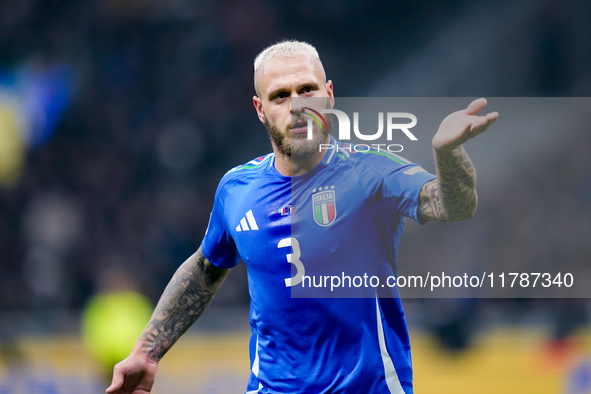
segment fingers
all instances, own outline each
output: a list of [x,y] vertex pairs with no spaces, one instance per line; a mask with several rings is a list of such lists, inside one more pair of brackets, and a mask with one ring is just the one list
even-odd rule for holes
[[485,115],[486,121],[488,122],[492,120],[493,121],[497,119],[499,115],[498,112],[494,111],[496,112],[491,112]]
[[485,131],[498,117],[498,112],[491,112],[485,116],[477,117],[475,122],[473,122],[470,129],[470,133],[478,134]]
[[475,115],[487,105],[487,100],[484,98],[480,98],[471,102],[467,108],[466,107],[465,113],[468,115]]
[[106,389],[106,393],[116,393],[122,386],[124,379],[124,377],[122,373],[118,373],[115,367],[115,371],[114,373],[112,382],[110,386]]

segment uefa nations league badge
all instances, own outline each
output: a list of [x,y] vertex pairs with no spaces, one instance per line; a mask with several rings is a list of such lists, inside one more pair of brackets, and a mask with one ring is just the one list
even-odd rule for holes
[[313,189],[312,200],[314,221],[321,226],[329,226],[334,223],[336,217],[336,213],[335,193],[334,186],[318,187],[317,189]]

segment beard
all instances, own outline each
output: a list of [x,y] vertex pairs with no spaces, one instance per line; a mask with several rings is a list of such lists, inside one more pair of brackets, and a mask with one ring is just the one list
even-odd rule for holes
[[289,127],[283,134],[278,127],[270,123],[265,116],[264,125],[270,138],[281,154],[296,160],[301,160],[310,158],[317,152],[319,152],[319,145],[325,143],[330,132],[322,127],[319,131],[315,130],[312,140],[307,139],[307,133],[303,133],[294,138],[292,137]]

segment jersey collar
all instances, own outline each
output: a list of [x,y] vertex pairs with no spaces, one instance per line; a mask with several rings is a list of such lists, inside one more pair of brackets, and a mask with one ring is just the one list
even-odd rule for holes
[[328,166],[329,165],[337,161],[338,149],[340,145],[340,141],[339,143],[331,134],[329,143],[321,145],[321,147],[328,145],[325,156],[321,162],[321,164]]

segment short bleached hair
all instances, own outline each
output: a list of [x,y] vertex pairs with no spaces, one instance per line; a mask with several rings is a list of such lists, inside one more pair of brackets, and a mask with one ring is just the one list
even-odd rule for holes
[[258,70],[263,63],[269,59],[278,57],[281,58],[291,58],[304,55],[309,56],[317,61],[321,67],[324,79],[326,82],[326,74],[316,48],[309,43],[295,40],[284,40],[266,48],[256,56],[254,63],[254,80],[255,90],[258,95],[258,90],[256,82]]

